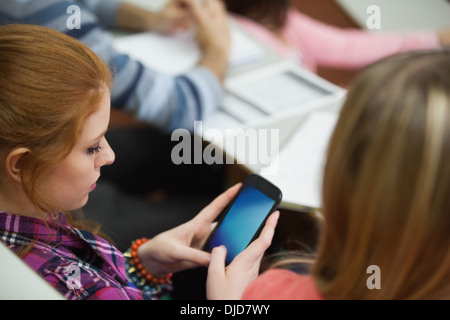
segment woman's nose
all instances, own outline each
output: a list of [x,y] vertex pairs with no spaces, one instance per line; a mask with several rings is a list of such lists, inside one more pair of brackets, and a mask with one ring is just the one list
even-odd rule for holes
[[115,154],[106,139],[104,140],[104,144],[101,151],[102,151],[101,158],[99,162],[99,166],[111,165],[115,160]]

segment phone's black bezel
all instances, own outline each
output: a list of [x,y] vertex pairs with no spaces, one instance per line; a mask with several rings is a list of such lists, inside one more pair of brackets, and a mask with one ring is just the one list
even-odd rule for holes
[[217,224],[213,230],[208,237],[204,245],[203,250],[209,252],[213,248],[209,248],[209,243],[211,239],[238,197],[239,197],[243,189],[247,186],[251,186],[256,189],[260,191],[264,194],[270,198],[274,200],[274,204],[271,209],[266,215],[266,216],[261,224],[254,234],[252,238],[246,246],[247,247],[258,237],[268,218],[278,207],[281,202],[282,198],[282,193],[280,189],[272,183],[259,175],[255,174],[250,174],[244,181],[241,187],[238,192],[235,196],[230,202],[222,211],[219,215],[217,220]]

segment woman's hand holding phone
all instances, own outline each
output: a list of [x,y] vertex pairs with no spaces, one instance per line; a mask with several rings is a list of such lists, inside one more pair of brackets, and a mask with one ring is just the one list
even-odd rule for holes
[[265,225],[258,238],[254,241],[243,251],[237,256],[233,260],[227,267],[225,266],[226,250],[224,246],[217,247],[212,250],[211,259],[208,271],[207,284],[207,298],[210,300],[237,300],[241,298],[248,285],[258,276],[261,260],[265,252],[271,244],[279,216],[279,212],[277,211],[270,215]]
[[168,231],[161,233],[139,247],[138,252],[139,257],[145,269],[153,275],[160,277],[166,274],[189,269],[201,266],[208,266],[210,261],[210,253],[203,250],[202,249],[206,240],[216,225],[214,222],[218,216],[236,195],[241,185],[237,184],[229,189],[218,197],[200,212],[197,216],[185,223]]
[[[267,181],[258,176],[252,175],[242,184],[238,184],[223,193],[191,220],[177,227],[162,233],[140,246],[138,250],[139,257],[145,269],[151,274],[160,278],[167,274],[202,266],[209,266],[207,283],[208,299],[239,299],[249,283],[255,279],[258,274],[260,263],[264,253],[271,244],[279,215],[278,211],[273,212],[281,200],[281,191]],[[220,215],[219,223],[215,222]]]

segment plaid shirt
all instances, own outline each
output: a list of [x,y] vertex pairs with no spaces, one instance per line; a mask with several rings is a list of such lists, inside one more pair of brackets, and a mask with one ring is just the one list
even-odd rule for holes
[[34,270],[62,294],[66,299],[107,299],[111,300],[134,299],[149,299],[140,291],[128,283],[124,266],[125,260],[123,254],[105,240],[91,233],[74,228],[67,224],[64,215],[60,214],[58,218],[48,221],[30,217],[20,216],[0,212],[0,240],[16,253],[20,248],[34,242],[33,249],[22,259]]

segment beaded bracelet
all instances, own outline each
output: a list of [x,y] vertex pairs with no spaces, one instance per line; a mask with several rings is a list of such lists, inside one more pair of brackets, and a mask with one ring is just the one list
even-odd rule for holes
[[129,278],[135,286],[141,290],[146,294],[153,298],[160,298],[174,289],[171,282],[172,273],[167,274],[165,277],[159,278],[152,275],[144,268],[138,256],[137,251],[141,245],[149,240],[146,238],[142,238],[133,242],[130,248],[124,255],[127,259],[126,260],[125,267]]

